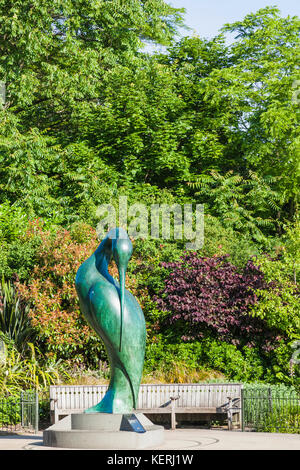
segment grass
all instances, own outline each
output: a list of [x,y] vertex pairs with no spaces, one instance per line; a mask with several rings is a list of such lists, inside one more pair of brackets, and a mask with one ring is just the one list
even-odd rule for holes
[[[185,363],[175,362],[168,364],[165,368],[161,368],[150,372],[145,371],[142,377],[141,383],[147,384],[191,383],[212,382],[221,381],[219,382],[226,381],[224,375],[217,371],[200,369],[197,370],[187,367]],[[109,369],[103,370],[103,368],[96,370],[89,370],[91,369],[73,371],[68,373],[68,378],[63,381],[64,385],[104,385],[109,383]]]
[[142,382],[143,383],[169,384],[170,383],[196,383],[219,380],[221,381],[225,379],[224,375],[219,372],[214,370],[196,369],[192,369],[187,367],[185,363],[178,362],[174,362],[163,369],[159,369],[143,375]]

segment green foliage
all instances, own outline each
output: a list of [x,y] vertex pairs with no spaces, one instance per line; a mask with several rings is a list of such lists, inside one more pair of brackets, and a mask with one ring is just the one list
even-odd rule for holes
[[[12,276],[13,272],[17,271],[19,266],[21,272],[25,271],[28,264],[27,257],[25,254],[27,248],[20,241],[23,235],[26,231],[28,227],[28,217],[23,208],[12,205],[10,205],[7,201],[0,205],[0,240],[1,244],[0,263],[0,276],[8,279]],[[21,266],[18,263],[14,258],[18,257],[21,251],[23,251]]]
[[[0,177],[2,193],[9,202],[15,206],[15,216],[19,208],[20,214],[25,212],[31,219],[37,217],[50,220],[52,224],[69,223],[81,217],[91,220],[97,209],[97,205],[105,201],[110,191],[108,184],[104,185],[100,175],[105,171],[100,160],[95,158],[94,154],[84,143],[76,144],[71,144],[64,149],[55,143],[53,138],[45,137],[36,129],[24,134],[14,132],[7,137],[0,139],[0,158],[1,164]],[[12,217],[14,212],[10,211]]]
[[274,327],[278,328],[286,334],[290,340],[296,339],[300,339],[300,310],[299,293],[297,285],[293,283],[294,272],[294,260],[284,250],[281,256],[278,260],[271,259],[265,256],[261,256],[254,261],[264,273],[265,277],[268,282],[273,282],[273,288],[266,290],[256,290],[259,301],[252,309],[252,316],[264,319],[270,327]]
[[[290,266],[290,270],[289,274],[290,278],[296,286],[299,278],[300,262],[300,222],[297,220],[295,224],[291,226],[285,227],[285,233],[282,239],[282,248],[284,255],[285,262]],[[292,277],[291,274],[291,269],[292,271]]]
[[8,244],[14,241],[23,234],[28,225],[28,217],[25,211],[21,207],[11,206],[7,201],[0,205],[0,239],[3,246],[3,242],[4,243]]
[[0,205],[0,239],[2,247],[0,255],[1,264],[0,265],[0,274],[1,278],[10,279],[16,274],[19,279],[24,279],[28,277],[33,267],[40,240],[38,236],[30,239],[26,239],[26,234],[30,226],[30,222],[28,216],[22,207],[6,202]]
[[29,306],[22,302],[15,287],[9,281],[5,282],[3,278],[0,284],[0,331],[13,341],[19,352],[23,352],[27,344],[32,338],[34,335],[34,331],[32,327],[28,316]]
[[[295,51],[299,51],[299,17],[281,18],[277,8],[267,7],[247,16],[241,21],[224,26],[221,34],[211,40],[206,40],[196,37],[183,39],[169,50],[169,54],[162,58],[163,63],[168,63],[171,69],[177,76],[176,86],[185,103],[184,113],[187,124],[186,133],[180,140],[179,148],[185,150],[191,163],[190,170],[191,175],[207,175],[209,170],[214,170],[224,177],[231,171],[243,178],[250,171],[255,172],[260,183],[271,177],[276,181],[272,196],[277,193],[276,205],[280,207],[276,217],[283,222],[286,216],[291,220],[296,215],[299,193],[299,113],[299,107],[293,96],[295,89],[294,84],[299,77]],[[224,33],[229,32],[236,37],[229,46],[225,45]],[[262,192],[251,212],[254,217],[257,204],[268,204],[262,198]]]
[[258,301],[251,309],[250,314],[252,317],[263,319],[269,327],[276,327],[286,338],[274,352],[274,357],[269,372],[269,381],[277,380],[288,383],[299,383],[299,366],[295,364],[295,370],[291,371],[291,361],[293,353],[293,346],[295,341],[300,339],[300,311],[299,290],[298,286],[295,282],[299,268],[299,252],[295,252],[296,241],[295,234],[295,230],[290,229],[284,238],[289,240],[286,245],[279,248],[280,252],[280,256],[274,259],[267,256],[263,256],[257,257],[255,262],[263,272],[267,281],[271,283],[271,288],[264,290],[255,290]]
[[1,333],[0,337],[4,348],[4,353],[0,362],[0,395],[10,394],[15,396],[19,395],[20,390],[34,389],[39,390],[45,389],[50,385],[55,383],[59,378],[58,367],[54,367],[51,364],[47,366],[43,365],[41,368],[41,362],[37,360],[37,356],[42,357],[41,352],[32,343],[28,343],[29,353],[28,357],[25,357],[17,351],[12,341]]
[[251,171],[248,178],[244,178],[238,174],[233,174],[233,171],[227,172],[224,176],[215,171],[211,171],[209,175],[203,174],[196,178],[194,182],[189,184],[193,187],[200,188],[200,192],[194,193],[205,203],[207,203],[208,211],[221,220],[225,227],[229,227],[241,232],[249,234],[255,240],[259,243],[267,243],[266,234],[274,232],[276,225],[276,211],[279,211],[280,207],[283,203],[279,193],[273,190],[270,185],[276,182],[275,178],[260,177]]
[[1,62],[1,70],[5,75],[5,81],[9,83],[8,98],[10,106],[27,107],[36,112],[40,111],[40,117],[45,119],[46,110],[60,109],[65,119],[66,105],[72,105],[76,110],[76,105],[82,106],[95,98],[99,81],[107,68],[134,58],[134,54],[142,45],[141,38],[162,43],[169,43],[178,25],[182,22],[179,10],[173,8],[161,0],[141,2],[137,0],[122,3],[118,0],[100,1],[96,4],[86,1],[68,3],[61,1],[55,3],[48,1],[38,1],[33,5],[28,1],[17,1],[8,7],[3,0],[0,5],[1,21],[1,45],[5,46],[6,53]]
[[7,246],[5,254],[5,263],[0,268],[0,273],[7,279],[11,279],[16,277],[20,280],[28,279],[31,275],[36,259],[38,251],[41,241],[38,236],[31,239],[27,239],[26,236],[22,236],[15,240],[14,242]]
[[264,380],[264,374],[266,365],[264,360],[260,355],[259,351],[254,348],[250,349],[246,347],[241,351],[233,345],[208,339],[209,340],[203,342],[202,361],[209,366],[222,372],[231,380],[245,382],[251,382],[255,380]]
[[105,105],[96,109],[85,123],[84,137],[89,140],[90,145],[95,145],[101,158],[115,166],[121,174],[121,180],[145,182],[160,186],[174,186],[178,180],[184,176],[188,176],[189,160],[185,152],[179,148],[179,140],[185,135],[187,124],[184,111],[185,104],[181,97],[176,91],[175,77],[165,65],[160,64],[153,58],[148,57],[141,62],[135,62],[134,67],[120,68],[112,71],[107,77]]
[[[224,32],[229,31],[238,35],[236,41],[227,47],[223,33],[210,40],[188,37],[171,46],[166,54],[148,56],[138,51],[144,38],[167,44],[180,22],[180,12],[160,0],[142,3],[134,0],[125,4],[113,0],[92,6],[90,2],[66,4],[60,2],[54,6],[39,2],[34,7],[28,2],[18,2],[8,9],[3,2],[0,38],[5,37],[6,54],[1,58],[0,77],[6,82],[7,103],[0,117],[3,127],[0,149],[1,168],[0,179],[5,199],[24,207],[31,217],[41,216],[63,224],[78,220],[94,223],[96,206],[113,198],[112,184],[122,185],[126,182],[149,183],[155,187],[170,189],[194,199],[194,191],[184,185],[199,175],[203,180],[213,168],[225,180],[231,179],[233,185],[227,184],[227,189],[235,193],[236,203],[223,223],[231,223],[240,230],[249,230],[256,239],[266,235],[286,219],[292,220],[297,211],[299,138],[297,126],[298,107],[292,98],[297,72],[293,54],[299,45],[297,18],[281,18],[277,9],[267,8],[246,16],[244,20],[224,27]],[[212,210],[222,220],[231,200],[227,191]],[[86,14],[84,19],[80,13],[83,7]]]
[[257,350],[244,348],[244,351],[239,351],[236,346],[214,340],[208,338],[198,342],[185,343],[172,340],[171,343],[169,338],[165,338],[160,334],[156,334],[152,340],[147,346],[145,364],[145,369],[148,373],[153,370],[162,370],[169,367],[170,364],[184,362],[186,367],[197,370],[201,364],[202,369],[218,371],[224,374],[227,380],[248,382],[264,379],[264,361],[261,359]]
[[31,217],[37,212],[51,217],[53,212],[46,212],[50,205],[56,205],[56,201],[49,196],[49,191],[48,187],[49,183],[46,171],[43,170],[41,163],[44,159],[44,167],[47,168],[55,155],[55,151],[48,150],[46,138],[40,136],[38,132],[33,131],[27,135],[23,135],[16,131],[8,137],[1,138],[0,143],[1,172],[0,177],[2,194],[12,203],[22,204],[27,214]]
[[230,64],[226,68],[213,71],[207,82],[206,99],[212,99],[216,105],[225,99],[231,110],[231,117],[236,116],[230,123],[234,127],[233,140],[242,143],[243,157],[259,175],[280,176],[277,187],[288,202],[289,217],[293,217],[297,211],[299,180],[299,127],[296,123],[299,119],[299,106],[293,99],[293,82],[300,77],[294,52],[299,50],[299,17],[281,18],[279,10],[274,7],[267,7],[247,16],[241,21],[223,27],[223,31],[235,34],[236,38],[230,48]]
[[4,398],[3,399],[0,395],[0,426],[4,426],[10,424],[15,424],[21,420],[20,409],[18,397],[14,396],[8,396]]
[[[240,267],[245,265],[246,263],[252,256],[257,255],[262,251],[261,245],[254,241],[250,234],[248,232],[242,233],[233,229],[231,225],[224,227],[223,220],[209,214],[205,214],[204,219],[204,234],[205,238],[203,247],[199,251],[201,256],[205,256],[210,257],[215,256],[229,255],[232,263]],[[272,247],[273,242],[271,238],[268,238],[269,247]]]
[[[135,253],[128,271],[128,285],[143,307],[147,322],[148,342],[146,369],[151,372],[157,367],[175,370],[174,360],[191,371],[200,367],[219,371],[234,380],[296,381],[289,369],[293,341],[299,338],[299,233],[298,221],[299,174],[299,104],[293,99],[299,72],[296,61],[299,48],[299,17],[282,18],[276,7],[267,7],[223,28],[215,38],[184,37],[177,44],[174,39],[177,28],[182,24],[182,12],[162,0],[56,1],[45,0],[8,2],[0,0],[0,80],[6,84],[6,101],[0,109],[0,274],[6,281],[18,278],[31,313],[40,346],[50,364],[58,357],[97,366],[98,356],[105,356],[101,343],[87,331],[81,320],[76,297],[72,289],[76,265],[92,246],[90,226],[97,227],[97,208],[104,203],[114,204],[118,216],[118,196],[127,195],[129,205],[142,201],[149,210],[151,204],[205,203],[205,242],[198,254],[204,257],[230,255],[230,261],[241,270],[253,254],[273,288],[256,292],[258,302],[252,310],[253,319],[263,319],[269,327],[277,327],[288,341],[281,341],[273,355],[262,357],[257,349],[243,349],[207,338],[200,343],[180,344],[181,331],[168,331],[164,340],[157,328],[164,316],[153,300],[162,288],[168,271],[161,262],[177,261],[185,249],[185,240],[135,239]],[[143,52],[144,42],[169,46],[165,53],[151,55]],[[13,294],[7,317],[12,318],[19,311]],[[229,46],[224,38],[227,31],[236,36]]]

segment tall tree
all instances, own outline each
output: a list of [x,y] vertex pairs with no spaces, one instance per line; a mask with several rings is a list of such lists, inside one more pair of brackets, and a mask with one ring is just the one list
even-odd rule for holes
[[143,44],[143,40],[153,41],[162,44],[168,44],[172,38],[177,27],[182,21],[179,10],[171,7],[162,0],[76,0],[72,1],[62,0],[18,0],[14,1],[0,0],[0,79],[6,83],[6,107],[21,116],[23,125],[60,129],[67,125],[71,134],[70,121],[75,117],[85,115],[91,107],[102,106],[101,83],[106,72],[121,64],[128,66]]
[[[173,8],[162,0],[73,0],[54,0],[13,1],[0,0],[0,82],[5,82],[6,98],[4,106],[0,105],[0,203],[7,201],[23,207],[32,218],[36,215],[52,219],[58,223],[91,214],[100,202],[107,200],[108,184],[117,174],[104,164],[98,151],[89,147],[83,141],[87,123],[91,123],[96,111],[109,108],[109,85],[119,73],[123,76],[144,63],[141,51],[145,40],[168,45],[182,20],[180,10]],[[108,147],[108,132],[103,146]],[[93,146],[96,140],[94,135],[89,143]]]
[[281,18],[278,8],[268,7],[247,16],[241,21],[223,26],[223,31],[235,34],[235,40],[230,47],[229,52],[230,65],[224,68],[214,70],[207,79],[206,88],[206,100],[211,100],[220,105],[226,100],[232,115],[237,117],[232,123],[232,139],[240,143],[245,168],[251,168],[261,175],[270,175],[279,178],[278,187],[287,201],[286,213],[291,220],[296,216],[299,196],[299,175],[300,137],[298,124],[299,118],[299,103],[294,99],[295,87],[299,73],[297,59],[300,49],[300,41],[299,37],[300,21],[298,17]]
[[[208,174],[210,170],[216,170],[225,175],[229,170],[247,178],[249,171],[254,171],[262,178],[277,178],[275,188],[280,194],[283,202],[277,212],[277,218],[292,220],[296,217],[299,193],[299,166],[300,140],[298,123],[299,119],[299,102],[296,88],[299,84],[299,69],[297,61],[300,43],[299,36],[300,21],[298,17],[281,17],[278,8],[267,7],[245,17],[242,21],[225,25],[218,36],[210,41],[196,37],[182,39],[178,44],[170,49],[169,54],[162,59],[168,63],[177,77],[177,88],[185,103],[185,113],[188,124],[184,138],[180,142],[179,148],[184,148],[190,163],[190,171],[192,175]],[[225,44],[225,33],[236,35],[231,44]]]

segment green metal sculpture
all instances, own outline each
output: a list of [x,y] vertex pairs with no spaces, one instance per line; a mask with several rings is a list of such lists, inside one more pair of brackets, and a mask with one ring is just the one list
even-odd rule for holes
[[[76,275],[75,284],[79,299],[81,310],[89,324],[102,339],[106,347],[110,365],[110,381],[108,389],[104,397],[99,403],[85,411],[85,413],[117,413],[124,414],[129,413],[136,408],[144,361],[146,334],[145,319],[140,306],[132,294],[125,289],[125,281],[127,266],[132,253],[132,244],[125,230],[121,228],[115,228],[110,231],[93,254],[79,267]],[[108,266],[112,258],[115,260],[119,274],[119,283],[108,273]]]

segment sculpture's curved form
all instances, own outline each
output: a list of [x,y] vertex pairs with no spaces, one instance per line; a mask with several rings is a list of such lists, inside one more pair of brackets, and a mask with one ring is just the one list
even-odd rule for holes
[[[101,402],[85,411],[87,413],[95,412],[116,413],[129,413],[136,407],[144,360],[146,335],[145,319],[140,306],[132,294],[125,289],[125,279],[128,262],[132,253],[132,244],[125,230],[117,228],[110,231],[94,253],[80,266],[76,274],[75,285],[79,298],[81,310],[89,324],[102,339],[106,347],[109,359],[111,376],[108,390]],[[115,260],[119,274],[119,284],[108,272],[108,265],[112,258]]]

